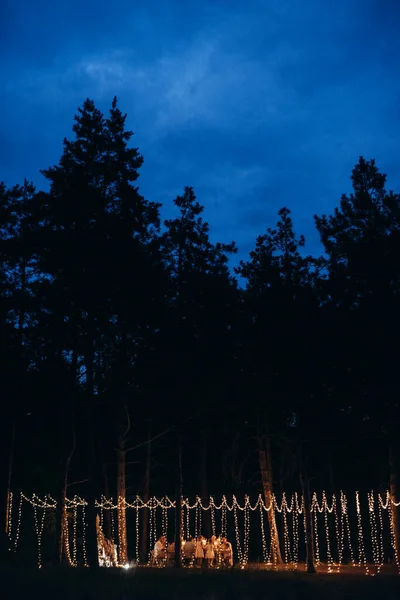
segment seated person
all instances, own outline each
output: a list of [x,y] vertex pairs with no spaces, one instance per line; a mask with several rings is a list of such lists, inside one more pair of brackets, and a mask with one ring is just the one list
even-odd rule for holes
[[154,560],[157,561],[164,560],[166,557],[166,537],[164,536],[160,536],[160,537],[155,544],[154,549],[154,554],[153,552]]
[[228,542],[226,537],[221,538],[221,544],[220,549],[221,547],[222,560],[225,565],[233,566],[233,553],[232,546],[230,542]]
[[174,562],[175,556],[175,543],[174,541],[170,543],[169,543],[167,547],[167,559],[168,563],[172,564]]
[[187,565],[191,564],[193,560],[195,552],[196,547],[194,538],[190,537],[185,543],[183,547],[183,555],[184,563]]

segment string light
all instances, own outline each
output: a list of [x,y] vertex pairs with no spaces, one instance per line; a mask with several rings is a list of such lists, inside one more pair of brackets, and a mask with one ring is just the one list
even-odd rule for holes
[[281,511],[283,516],[284,532],[284,558],[286,565],[291,560],[291,556],[290,539],[287,520],[287,505],[285,493],[284,492],[282,496],[282,500]]
[[[244,568],[248,563],[249,557],[251,512],[259,511],[263,563],[276,563],[276,548],[274,537],[276,512],[282,514],[284,562],[287,568],[291,563],[296,569],[299,561],[299,515],[305,517],[304,497],[300,506],[297,493],[290,498],[283,494],[280,503],[272,494],[270,507],[265,505],[263,498],[260,494],[253,506],[249,497],[245,497],[242,505],[234,495],[231,503],[224,495],[219,506],[211,496],[207,505],[198,496],[192,505],[188,499],[182,500],[182,528],[186,538],[190,538],[190,514],[194,515],[195,533],[201,534],[203,512],[209,511],[213,535],[217,534],[216,512],[220,512],[221,536],[226,537],[229,512],[232,513],[239,567]],[[339,573],[343,562],[346,543],[351,564],[356,565],[352,544],[347,497],[342,491],[338,497],[333,494],[330,506],[324,490],[320,504],[315,492],[310,507],[315,535],[315,555],[317,567],[321,564],[321,552],[318,535],[318,513],[324,513],[326,545],[324,553],[330,573],[335,565]],[[136,516],[136,534],[135,547],[136,563],[139,564],[140,531],[139,513],[142,508],[149,509],[149,526],[148,533],[151,546],[156,542],[159,526],[163,535],[168,535],[168,515],[170,510],[174,511],[176,503],[166,496],[160,499],[154,497],[144,501],[138,496],[130,503],[120,496],[117,504],[101,495],[100,501],[96,501],[96,507],[100,509],[99,522],[104,524],[104,512],[111,509],[111,524],[116,510],[125,512],[125,530],[123,519],[119,521],[121,529],[118,533],[118,538],[123,540],[126,535],[126,509],[134,509]],[[393,507],[398,506],[391,498],[389,492],[382,496],[371,491],[367,496],[370,528],[372,560],[378,574],[384,562],[386,519],[383,513],[387,512],[390,526],[390,536],[394,559],[400,575],[399,559],[394,540]],[[85,513],[87,501],[75,495],[72,499],[65,498],[63,524],[64,554],[70,565],[77,566],[81,561],[87,567]],[[42,566],[42,541],[46,512],[56,508],[56,502],[49,494],[42,499],[34,494],[29,498],[22,493],[15,520],[11,511],[9,530],[13,535],[14,551],[19,546],[23,503],[32,505],[37,542],[37,557],[38,567]],[[358,539],[358,565],[370,574],[365,549],[359,492],[355,493]],[[334,560],[330,529],[329,515],[334,515],[337,555]],[[78,532],[82,526],[82,555],[78,556]],[[125,553],[120,543],[118,547],[119,565]],[[269,516],[268,523],[269,545],[264,517],[265,511]],[[109,557],[103,561],[108,566],[117,562]],[[239,512],[243,512],[243,529],[239,525]],[[12,533],[12,518],[17,523]],[[69,525],[68,511],[70,511],[71,531]]]
[[149,514],[149,528],[150,546],[148,556],[148,564],[150,565],[152,553],[151,552],[152,548],[153,530],[153,517],[152,504],[152,500],[150,500],[148,504]]
[[[213,497],[210,497],[211,511],[211,515],[212,535],[215,536],[216,536],[216,530],[215,511],[215,506]],[[188,536],[189,538],[189,533]]]
[[325,490],[322,497],[324,516],[325,527],[326,537],[327,552],[328,566],[328,572],[331,572],[333,564],[333,561],[331,552],[330,535],[329,531],[328,514],[333,511],[333,504],[330,510],[328,506]]
[[[183,500],[181,497],[180,502],[181,506],[180,515],[180,536],[185,534],[184,533],[185,522],[184,515],[184,509]],[[184,535],[184,539],[188,539],[185,537]]]
[[[333,500],[333,512],[335,521],[336,543],[338,559],[337,567],[337,571],[340,572],[343,559],[344,537],[343,516],[341,516],[340,524],[339,525],[338,508],[336,498],[334,495]],[[342,506],[342,504],[339,505]]]
[[22,506],[24,498],[23,494],[21,492],[20,497],[20,499],[18,511],[17,525],[15,538],[14,543],[14,552],[16,551],[18,546],[20,535],[20,530],[22,515]]
[[[157,506],[156,504],[153,508],[153,521],[154,525],[153,532],[153,543],[155,544],[157,540]],[[180,513],[181,517],[181,531],[182,529],[182,509]]]
[[342,555],[343,557],[344,543],[344,532],[347,528],[347,539],[350,558],[351,563],[354,567],[355,565],[354,555],[351,540],[351,536],[349,522],[348,511],[347,498],[341,490],[340,496],[341,512],[341,547]]
[[387,492],[388,507],[389,515],[390,530],[391,540],[391,544],[398,572],[400,575],[400,567],[399,552],[397,546],[395,534],[394,522],[393,513],[393,506],[396,507],[400,504],[395,503],[393,498],[391,497],[389,492]]
[[[77,510],[78,512],[77,504],[75,504],[73,510],[73,562],[74,566],[77,566]],[[76,500],[76,497],[74,497],[74,500]]]
[[12,519],[13,499],[13,493],[9,492],[7,500],[7,533],[10,541],[11,539],[12,541]]
[[46,495],[44,506],[42,506],[43,510],[42,516],[40,522],[39,522],[37,514],[37,510],[40,505],[41,504],[33,503],[34,515],[34,519],[35,527],[37,538],[37,547],[38,551],[37,560],[39,570],[42,566],[42,560],[41,545],[44,522],[46,511],[46,501],[47,497]]
[[119,545],[118,543],[119,555],[119,564],[123,566],[128,563],[127,546],[127,538],[126,515],[126,500],[123,496],[118,496],[118,507],[117,511],[118,525],[118,537]]
[[371,491],[368,495],[368,502],[370,521],[370,526],[372,549],[373,557],[377,572],[379,574],[380,566],[380,557],[378,537],[375,510],[375,500],[374,493]]
[[139,562],[139,507],[137,506],[135,507],[136,513],[136,517],[135,521],[136,527],[136,540],[135,551],[136,563],[138,566]]
[[383,508],[381,502],[378,502],[378,512],[380,531],[379,535],[380,547],[380,569],[383,565],[384,561],[384,553],[383,532],[383,526],[384,528],[383,521]]
[[318,525],[317,516],[318,512],[322,512],[323,509],[320,509],[318,503],[316,494],[314,493],[312,498],[312,502],[311,511],[314,517],[314,528],[315,536],[314,534],[315,546],[315,561],[317,566],[321,565],[320,564],[319,540],[318,533]]
[[201,501],[199,497],[196,497],[196,501],[198,506],[199,522],[199,534],[203,533],[202,532],[202,516],[201,505]]
[[272,494],[271,507],[274,509],[269,512],[270,535],[271,543],[271,553],[273,560],[275,570],[278,565],[279,544],[279,540],[277,532],[275,513],[276,511],[282,513],[283,507],[279,507],[275,496]]
[[356,508],[357,516],[358,538],[359,562],[359,566],[363,566],[365,568],[366,574],[369,574],[369,570],[366,558],[365,550],[363,533],[361,512],[360,505],[359,493],[357,490],[356,495]]
[[[307,517],[305,507],[304,495],[302,497],[303,517],[303,521],[304,537],[306,549],[306,555],[307,553]],[[310,509],[311,517],[311,521],[313,518],[313,499],[312,502]],[[314,538],[314,554],[316,555],[316,551],[315,540]],[[316,557],[315,555],[314,559],[316,563]],[[311,525],[312,527],[312,522]],[[307,570],[307,565],[306,568]]]
[[195,512],[195,516],[194,533],[195,539],[197,539],[198,535],[198,508],[196,503]]
[[297,569],[299,560],[299,523],[298,525],[299,514],[301,514],[301,509],[299,506],[297,493],[295,493],[293,506],[292,513],[293,542],[293,560],[295,569]]
[[[112,541],[114,545],[115,543],[115,510],[113,506],[112,507],[110,510],[111,512],[111,531]],[[110,501],[113,502],[113,501],[111,497]]]
[[271,562],[271,557],[268,551],[267,541],[266,538],[264,524],[264,507],[263,503],[260,503],[259,507],[260,511],[260,523],[262,539],[262,543],[263,557],[264,563],[268,563]]
[[105,498],[103,494],[101,497],[100,517],[100,526],[103,531],[104,529],[104,506],[103,506]]
[[[188,504],[188,500],[187,499],[186,510],[186,539],[188,539],[191,537],[190,534],[190,509]],[[164,509],[167,516],[167,509]]]
[[237,551],[239,560],[239,564],[242,565],[243,561],[243,555],[240,541],[239,530],[238,521],[237,508],[236,499],[234,496],[234,504],[233,508],[234,516],[235,531],[236,541]]
[[86,527],[85,508],[85,504],[82,504],[82,547],[83,553],[84,567],[88,567],[87,557],[86,546]]

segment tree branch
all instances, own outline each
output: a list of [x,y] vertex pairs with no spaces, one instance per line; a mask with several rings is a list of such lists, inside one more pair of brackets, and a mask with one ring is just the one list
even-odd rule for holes
[[127,419],[127,427],[125,431],[123,436],[124,438],[126,437],[130,430],[131,425],[130,420],[128,408],[126,402],[124,406],[125,410]]
[[171,431],[175,428],[175,426],[171,426],[173,427],[168,428],[150,439],[140,443],[125,450],[127,451],[124,452],[129,452],[135,450],[139,448],[147,445],[151,443],[157,439],[163,436]]
[[71,486],[87,482],[88,480],[89,479],[85,479],[83,480],[77,481],[67,484],[67,488],[71,487]]

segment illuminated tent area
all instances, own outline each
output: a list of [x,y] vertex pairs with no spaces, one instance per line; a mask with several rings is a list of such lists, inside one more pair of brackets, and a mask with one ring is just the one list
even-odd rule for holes
[[[241,504],[234,495],[230,502],[224,495],[218,504],[212,496],[206,504],[198,496],[192,504],[188,499],[182,500],[181,529],[185,540],[200,535],[224,536],[231,540],[236,564],[243,569],[252,561],[270,568],[298,569],[305,562],[306,550],[304,502],[296,493],[289,497],[283,494],[280,500],[274,495],[270,505],[266,506],[261,494],[253,504],[247,495]],[[329,499],[324,491],[320,497],[314,492],[311,504],[316,566],[325,566],[328,572],[340,572],[343,565],[350,565],[368,574],[377,574],[385,563],[395,563],[400,574],[399,558],[396,549],[392,509],[400,504],[392,501],[389,492],[382,494],[371,492],[364,498],[357,491],[349,502],[346,494],[332,495]],[[118,502],[102,497],[96,504],[98,509],[97,526],[99,558],[100,566],[128,566],[126,546],[127,542],[136,567],[150,565],[151,551],[161,534],[170,542],[174,539],[176,503],[166,496],[160,499],[154,497],[145,503],[138,495],[132,503],[122,499]],[[21,493],[18,501],[10,497],[8,516],[8,529],[13,550],[19,553],[27,537],[23,535],[26,530],[32,530],[32,516],[36,538],[37,564],[40,569],[46,562],[46,548],[54,547],[54,529],[56,502],[50,495],[40,498],[34,494],[31,498]],[[66,500],[63,537],[65,558],[70,566],[87,566],[86,545],[86,501],[78,496]],[[143,545],[143,509],[147,514],[145,527],[148,561],[140,561],[140,549]],[[274,534],[270,526],[271,522],[276,524],[282,560],[281,566],[274,550]],[[107,537],[104,532],[106,528],[109,533]]]

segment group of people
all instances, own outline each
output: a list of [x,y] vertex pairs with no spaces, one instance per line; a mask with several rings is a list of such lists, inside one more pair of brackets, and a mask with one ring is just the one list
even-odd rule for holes
[[[181,538],[181,554],[183,562],[186,566],[196,565],[198,568],[204,565],[208,567],[229,566],[233,566],[233,555],[232,544],[223,536],[216,537],[215,535],[208,539],[204,538],[201,534],[195,538],[190,538],[186,541]],[[175,542],[167,543],[167,537],[162,534],[155,544],[152,555],[153,563],[158,564],[166,561],[168,565],[175,561]]]
[[117,545],[110,540],[106,538],[102,530],[100,523],[100,518],[98,514],[96,517],[97,545],[98,547],[98,552],[99,566],[114,567],[118,566]]

